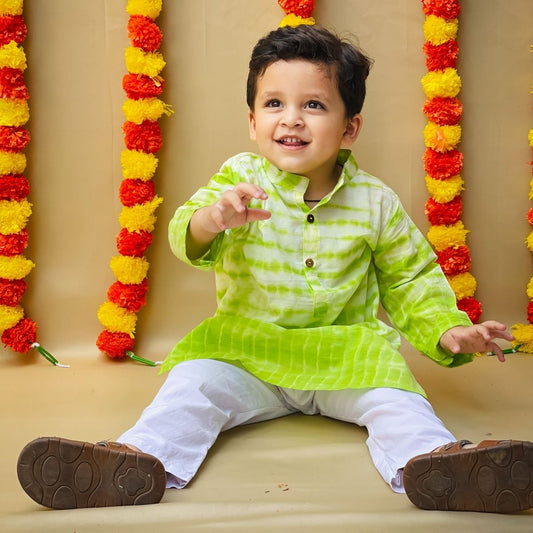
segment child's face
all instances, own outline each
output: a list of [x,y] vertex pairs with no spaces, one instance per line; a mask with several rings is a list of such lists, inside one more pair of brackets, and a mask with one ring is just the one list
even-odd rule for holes
[[257,142],[260,153],[281,170],[305,176],[312,180],[327,180],[335,176],[335,165],[338,152],[341,147],[348,147],[355,141],[360,129],[362,120],[359,114],[350,119],[346,118],[345,107],[336,84],[334,73],[327,67],[303,60],[280,60],[268,66],[262,77],[258,78],[254,110],[249,113],[250,138]]

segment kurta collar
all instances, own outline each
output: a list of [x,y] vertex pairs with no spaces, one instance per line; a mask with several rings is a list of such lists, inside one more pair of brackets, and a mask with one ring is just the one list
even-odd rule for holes
[[[271,182],[280,188],[287,191],[299,191],[303,194],[307,189],[309,182],[308,178],[304,176],[280,170],[264,157],[263,162],[264,168]],[[338,154],[336,162],[343,167],[341,174],[335,187],[322,201],[329,199],[339,189],[345,184],[347,178],[354,170],[358,169],[357,163],[353,157],[350,149],[341,149]],[[349,171],[348,167],[352,167],[351,172]]]

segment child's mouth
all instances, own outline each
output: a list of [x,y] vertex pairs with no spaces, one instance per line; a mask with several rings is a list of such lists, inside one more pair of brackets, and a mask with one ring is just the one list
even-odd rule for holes
[[304,141],[297,137],[283,137],[279,139],[278,138],[277,142],[282,145],[286,147],[300,147],[306,145],[310,143]]

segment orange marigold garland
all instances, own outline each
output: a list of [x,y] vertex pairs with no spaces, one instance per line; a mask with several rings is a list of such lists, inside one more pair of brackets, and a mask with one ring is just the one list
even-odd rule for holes
[[[520,349],[521,352],[533,353],[533,276],[527,286],[527,295],[530,300],[527,307],[527,318],[528,324],[524,324],[518,323],[512,326],[512,331],[515,338],[513,345],[516,349]],[[533,172],[533,128],[528,132],[528,142],[531,149],[532,158],[531,161],[531,167]],[[533,253],[533,230],[531,230],[526,240],[526,244],[529,250]],[[533,207],[527,212],[527,220],[532,227],[533,225]],[[530,186],[529,199],[533,201],[533,179],[531,179]],[[530,51],[533,52],[533,44]]]
[[121,154],[123,178],[119,192],[119,198],[123,206],[119,221],[122,228],[116,238],[116,245],[119,255],[112,258],[110,265],[117,281],[110,286],[107,293],[108,301],[101,305],[98,311],[98,319],[104,327],[96,342],[98,348],[112,358],[122,359],[126,356],[148,364],[155,364],[133,354],[136,314],[146,303],[145,298],[148,288],[147,273],[150,265],[143,254],[152,242],[152,233],[156,220],[155,211],[163,200],[155,194],[155,187],[152,180],[159,162],[155,155],[162,146],[162,137],[158,119],[164,114],[172,114],[171,108],[157,97],[162,93],[164,81],[159,75],[165,64],[162,54],[158,51],[163,36],[155,21],[162,8],[162,0],[128,0],[126,11],[130,14],[127,28],[131,46],[126,49],[125,54],[127,73],[123,79],[122,85],[127,97],[122,107],[126,120],[123,125],[125,150]]
[[300,25],[314,25],[316,20],[311,16],[314,8],[314,0],[278,0],[278,4],[282,8],[286,15],[282,20],[279,27],[290,26],[294,27]]
[[461,88],[461,81],[456,69],[459,48],[456,40],[460,7],[458,0],[422,0],[422,6],[425,16],[424,29],[425,43],[423,47],[428,72],[422,79],[422,86],[427,99],[423,107],[423,111],[428,120],[424,132],[426,150],[423,158],[426,175],[426,184],[431,197],[427,202],[425,211],[430,223],[428,238],[437,253],[437,259],[456,295],[458,308],[467,313],[473,323],[478,322],[482,311],[480,302],[474,298],[477,282],[470,272],[471,262],[469,250],[466,244],[466,230],[461,220],[462,206],[461,194],[464,184],[460,174],[463,162],[463,154],[456,149],[461,137],[460,119],[462,114],[462,105],[457,96]]
[[23,0],[0,0],[0,324],[1,340],[4,345],[19,353],[26,353],[33,347],[55,366],[61,366],[54,357],[37,343],[37,324],[29,318],[24,316],[24,309],[19,305],[27,287],[24,279],[34,267],[34,263],[23,255],[28,242],[27,222],[32,212],[32,206],[27,199],[30,189],[28,180],[23,174],[26,168],[26,158],[24,151],[30,140],[30,134],[25,125],[29,119],[28,90],[24,80],[24,71],[27,65],[25,53],[21,45],[26,38],[27,30],[23,16]]

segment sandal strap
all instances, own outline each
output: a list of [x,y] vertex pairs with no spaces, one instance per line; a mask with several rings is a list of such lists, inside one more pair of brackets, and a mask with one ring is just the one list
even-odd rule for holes
[[439,452],[454,452],[459,451],[466,445],[473,444],[471,441],[467,440],[461,440],[459,441],[451,442],[445,445],[439,447],[435,449],[432,453]]
[[125,444],[111,441],[103,440],[105,441],[96,442],[95,445],[110,448],[117,451],[128,451],[132,452],[133,450],[126,445]]

